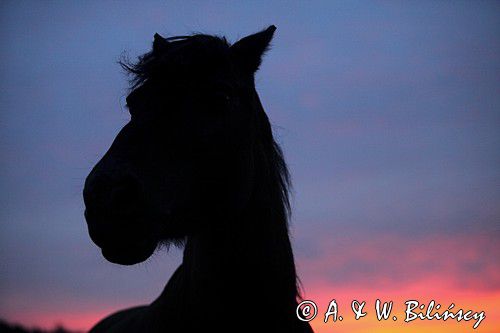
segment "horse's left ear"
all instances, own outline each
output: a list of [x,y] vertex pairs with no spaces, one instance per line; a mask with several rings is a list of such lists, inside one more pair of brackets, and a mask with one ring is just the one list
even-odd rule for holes
[[156,32],[154,36],[153,47],[153,53],[155,54],[159,54],[163,52],[169,48],[170,44],[167,40],[157,33]]
[[246,72],[252,74],[257,71],[261,63],[262,57],[265,52],[268,48],[276,28],[273,24],[265,30],[243,38],[231,46],[231,53],[238,65]]

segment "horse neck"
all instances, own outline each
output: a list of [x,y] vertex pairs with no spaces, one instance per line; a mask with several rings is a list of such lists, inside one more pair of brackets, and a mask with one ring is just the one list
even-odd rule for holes
[[[238,216],[226,221],[205,221],[211,225],[222,225],[223,227],[209,231],[205,231],[192,235],[188,238],[184,252],[183,265],[185,276],[189,282],[189,287],[194,294],[229,300],[233,298],[246,299],[255,299],[256,295],[267,300],[269,307],[271,303],[277,308],[284,310],[294,306],[297,294],[296,287],[296,275],[286,219],[280,198],[276,197],[270,200],[262,200],[262,196],[268,198],[271,190],[257,186],[248,206]],[[260,185],[267,182],[255,182]]]

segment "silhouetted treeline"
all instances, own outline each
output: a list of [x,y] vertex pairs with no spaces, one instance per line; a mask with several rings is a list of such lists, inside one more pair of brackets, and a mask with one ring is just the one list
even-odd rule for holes
[[78,333],[75,331],[71,331],[59,326],[51,330],[46,330],[35,328],[33,328],[29,329],[17,324],[10,324],[0,319],[0,333]]

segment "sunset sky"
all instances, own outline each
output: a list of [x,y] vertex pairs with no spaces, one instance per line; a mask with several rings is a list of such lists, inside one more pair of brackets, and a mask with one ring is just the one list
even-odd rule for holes
[[[232,1],[224,2],[96,2],[1,1],[0,14],[0,318],[30,326],[50,328],[59,323],[71,329],[87,330],[102,317],[119,309],[153,301],[181,261],[181,251],[159,252],[146,262],[129,268],[106,262],[88,236],[83,214],[82,188],[85,177],[129,117],[125,109],[126,79],[116,62],[124,51],[133,58],[149,50],[155,31],[165,36],[201,32],[226,36],[231,42],[273,24],[277,26],[273,47],[266,56],[256,79],[257,89],[290,165],[294,186],[291,234],[305,298],[316,302],[320,311],[311,323],[317,332],[499,332],[500,314],[500,2],[487,1],[337,2]],[[486,312],[486,319],[473,331],[474,321],[404,321],[404,302],[409,299],[426,304],[435,299],[442,307]],[[374,300],[394,301],[396,320],[377,321]],[[335,298],[344,321],[323,323],[323,316],[330,301]],[[367,316],[356,321],[350,307],[353,300],[366,301]]]

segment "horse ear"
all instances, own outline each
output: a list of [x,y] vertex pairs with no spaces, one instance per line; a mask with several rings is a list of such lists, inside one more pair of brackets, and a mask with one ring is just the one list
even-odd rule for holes
[[244,71],[252,74],[257,71],[261,63],[262,57],[265,52],[268,48],[276,28],[273,24],[266,29],[253,35],[242,38],[230,47],[231,53],[237,63]]
[[166,50],[170,47],[170,43],[167,40],[157,33],[156,32],[154,36],[153,47],[153,53],[157,54],[160,53],[161,53]]

